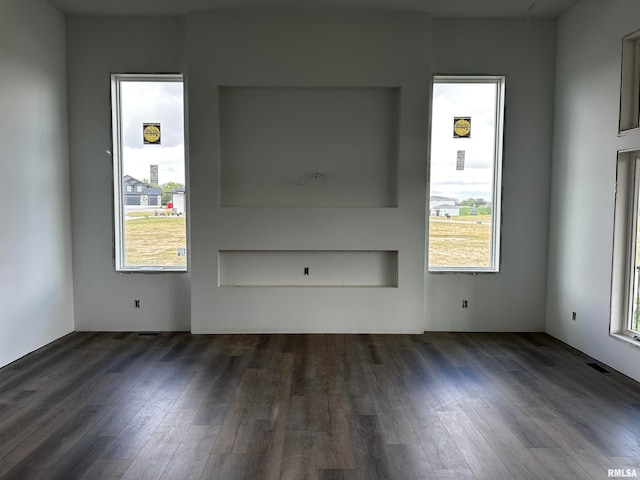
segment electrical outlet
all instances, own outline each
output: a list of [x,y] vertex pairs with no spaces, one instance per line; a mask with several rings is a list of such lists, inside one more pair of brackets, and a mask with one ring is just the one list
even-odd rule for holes
[[572,320],[575,321],[577,320],[577,315],[575,311],[573,312],[572,313]]
[[304,267],[303,271],[303,275],[308,276],[310,274],[309,269],[309,267]]
[[134,302],[134,308],[138,309],[142,306],[140,306],[140,301],[139,299],[135,299]]
[[468,300],[462,300],[462,308],[468,308]]

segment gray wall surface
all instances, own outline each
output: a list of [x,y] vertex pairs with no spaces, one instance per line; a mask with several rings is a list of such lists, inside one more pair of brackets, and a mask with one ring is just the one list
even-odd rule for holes
[[[426,158],[426,141],[429,82],[430,20],[423,14],[217,13],[192,15],[187,19],[187,52],[189,75],[190,170],[191,184],[192,331],[199,333],[224,332],[422,332],[423,325]],[[317,92],[316,88],[399,88],[399,111],[387,125],[398,126],[397,155],[397,207],[354,208],[353,197],[343,206],[333,204],[332,208],[224,207],[220,202],[221,185],[220,124],[230,117],[220,116],[219,87],[300,87],[299,94]],[[398,251],[398,288],[218,288],[220,250],[285,250],[322,251],[375,250]],[[305,131],[326,155],[345,150],[339,148],[340,134],[320,121],[317,131]],[[288,175],[296,175],[290,152],[283,154],[278,144],[268,144],[263,156]],[[339,165],[332,164],[326,182],[365,178],[370,173],[362,167],[360,177],[349,175],[350,156]],[[244,135],[251,142],[250,132],[236,125],[225,125],[226,135]],[[340,114],[318,105],[317,113],[329,119]],[[250,178],[254,173],[250,160],[243,171],[234,176]],[[349,113],[356,116],[366,114],[374,103]],[[301,164],[312,155],[300,144]],[[358,196],[358,182],[353,180],[349,194]],[[348,260],[341,268],[356,268]],[[286,110],[295,107],[289,103],[281,105]],[[344,198],[344,189],[338,189],[339,198]],[[383,195],[389,189],[382,181]]]
[[[192,245],[190,256],[193,274],[116,274],[112,267],[111,160],[105,152],[110,149],[109,73],[185,71],[183,20],[172,18],[132,18],[70,17],[68,23],[70,112],[76,330],[155,330],[190,329],[197,331],[421,331],[423,322],[424,243],[426,130],[428,105],[429,18],[421,15],[271,15],[199,14],[187,19],[188,59],[187,89],[190,127],[190,177]],[[400,110],[387,124],[396,129],[398,149],[390,155],[401,187],[391,186],[397,194],[398,208],[222,208],[220,200],[217,86],[327,87],[401,89]],[[320,289],[244,289],[240,292],[218,288],[218,250],[376,250],[399,251],[399,288]],[[149,38],[162,55],[148,55]],[[141,298],[142,309],[133,310],[133,298]]]
[[[191,329],[196,332],[231,331],[408,331],[436,330],[525,331],[544,329],[555,40],[555,21],[539,20],[531,28],[518,20],[433,20],[433,48],[430,40],[431,22],[428,16],[413,14],[264,14],[210,13],[180,19],[71,17],[68,22],[76,307],[77,329]],[[338,87],[342,95],[352,89],[373,92],[399,88],[399,117],[378,124],[397,129],[397,151],[391,161],[397,178],[395,206],[354,208],[358,201],[358,185],[336,188],[339,197],[324,197],[320,189],[278,190],[280,206],[259,205],[277,186],[278,177],[255,178],[261,152],[241,147],[243,165],[232,164],[234,184],[224,184],[225,159],[221,158],[221,131],[239,144],[261,129],[248,130],[219,108],[219,92],[235,87],[241,93],[260,86],[262,103],[269,105],[268,88],[278,92],[319,92]],[[190,134],[191,274],[114,274],[112,265],[111,164],[104,151],[109,148],[109,72],[172,72],[187,70]],[[428,274],[424,279],[427,145],[430,71],[446,74],[481,73],[507,75],[501,273],[476,275]],[[219,289],[218,251],[290,251],[373,250],[398,251],[398,288],[382,289],[271,288]],[[305,172],[291,168],[299,151],[301,165],[310,172],[313,154],[300,145],[283,152],[263,141],[264,157],[292,179]],[[223,186],[232,195],[238,186],[251,185],[253,200],[243,207],[224,206]],[[321,188],[335,188],[331,182],[359,177],[334,160]],[[326,152],[340,151],[334,128],[320,129],[314,142],[326,135]],[[362,171],[362,181],[381,186],[380,195],[388,195],[390,186]],[[161,56],[144,55],[143,46],[148,38],[154,38]],[[132,298],[142,298],[143,309],[132,309]],[[460,309],[460,299],[469,299],[469,310]],[[306,208],[301,195],[312,195]],[[291,275],[301,275],[297,263]],[[262,113],[251,121],[265,121]],[[371,191],[362,203],[371,203]],[[331,111],[321,111],[330,120]]]
[[[67,21],[69,89],[70,145],[72,198],[73,251],[76,330],[129,331],[162,330],[188,331],[190,327],[189,273],[142,274],[115,273],[113,256],[113,174],[111,157],[107,153],[111,148],[110,74],[115,73],[184,73],[184,20],[176,18],[69,17]],[[141,309],[134,309],[134,299],[140,299]]]
[[[612,270],[613,222],[615,203],[616,158],[619,150],[640,149],[640,132],[636,131],[618,137],[622,38],[640,28],[640,4],[633,0],[610,2],[583,0],[559,20],[558,35],[556,97],[553,160],[546,327],[549,333],[640,381],[640,352],[636,347],[617,340],[609,335]],[[576,321],[571,320],[573,310],[577,313]]]
[[69,211],[69,182],[65,42],[65,18],[44,1],[6,0],[0,3],[0,155],[3,184],[2,198],[11,200],[2,205],[3,226],[0,230],[0,276],[2,288],[0,295],[0,367],[72,331],[74,327],[70,216]]
[[[436,74],[483,74],[506,75],[506,81],[500,274],[427,274],[425,293],[426,317],[425,329],[451,331],[543,331],[544,327],[552,133],[554,85],[554,70],[556,22],[552,20],[536,20],[532,26],[527,26],[524,20],[433,19],[433,56],[432,71]],[[461,309],[461,299],[468,299],[468,309]]]

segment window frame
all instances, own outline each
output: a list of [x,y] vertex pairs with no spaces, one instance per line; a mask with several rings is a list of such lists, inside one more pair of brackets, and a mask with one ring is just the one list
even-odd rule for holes
[[616,168],[615,199],[613,226],[613,241],[611,279],[611,296],[609,326],[609,334],[614,338],[640,349],[640,331],[631,329],[633,318],[635,294],[640,280],[636,262],[638,248],[638,216],[640,204],[640,147],[637,140],[640,129],[640,29],[621,38],[621,61],[620,94],[618,137],[628,136],[632,147],[617,151]]
[[[497,89],[496,96],[495,122],[493,176],[492,209],[491,241],[490,254],[490,265],[486,267],[458,267],[452,266],[442,267],[430,266],[429,261],[430,244],[429,225],[430,215],[427,215],[427,272],[432,273],[499,273],[501,265],[501,234],[502,212],[502,174],[504,158],[504,128],[505,106],[505,93],[506,75],[480,75],[476,74],[462,75],[434,74],[433,79],[431,101],[433,103],[433,86],[438,83],[490,83],[495,84]],[[431,165],[429,165],[428,173],[428,192],[427,203],[431,195]],[[429,164],[431,161],[431,148],[434,136],[430,130]],[[429,124],[433,125],[433,117]],[[431,109],[431,118],[433,115],[433,109]]]
[[637,265],[635,260],[638,246],[637,237],[640,184],[640,150],[618,151],[616,174],[616,193],[614,221],[611,310],[610,331],[611,335],[628,340],[638,340],[639,332],[631,329],[634,297],[637,285],[635,283]]
[[634,307],[635,294],[637,290],[636,279],[636,271],[638,266],[636,262],[637,248],[638,207],[639,209],[638,195],[640,192],[640,152],[632,154],[629,176],[629,182],[628,191],[631,196],[628,200],[629,204],[627,216],[627,227],[628,231],[626,268],[626,301],[623,334],[633,337],[639,333],[631,329],[632,319]]
[[[123,155],[121,109],[121,83],[134,81],[145,82],[157,81],[162,82],[180,82],[185,88],[185,75],[180,73],[142,74],[132,73],[112,73],[111,78],[111,149],[113,176],[113,216],[114,235],[113,254],[115,271],[122,273],[183,273],[188,272],[190,262],[188,221],[185,226],[187,257],[186,265],[159,265],[129,266],[125,265],[124,217],[125,197],[126,193],[133,193],[133,186],[124,186],[122,181],[123,175],[122,161]],[[185,113],[185,122],[183,128],[185,143],[185,187],[187,183],[186,132],[186,95],[183,89],[183,109]],[[188,213],[188,202],[185,198],[185,213]]]
[[623,135],[633,131],[637,131],[640,127],[640,30],[625,36],[622,40],[621,67],[620,100],[619,125],[618,127],[619,135]]
[[634,56],[633,54],[634,64],[634,76],[633,91],[631,95],[631,100],[633,107],[633,115],[634,127],[637,128],[640,126],[640,38],[636,37],[633,40]]

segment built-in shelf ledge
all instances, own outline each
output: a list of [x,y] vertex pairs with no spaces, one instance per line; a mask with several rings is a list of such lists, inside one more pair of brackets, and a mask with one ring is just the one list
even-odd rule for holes
[[339,250],[306,250],[302,251],[280,250],[228,250],[219,252],[219,287],[261,288],[398,288],[398,252],[391,250]]
[[220,285],[221,288],[356,288],[354,289],[363,288],[372,288],[381,289],[398,288],[398,285]]

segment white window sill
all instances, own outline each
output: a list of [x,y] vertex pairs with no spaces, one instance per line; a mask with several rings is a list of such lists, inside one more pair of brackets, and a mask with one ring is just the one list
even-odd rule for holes
[[156,267],[142,267],[138,268],[115,269],[117,273],[138,273],[151,274],[174,273],[187,273],[188,270],[185,268],[178,268]]
[[459,268],[437,267],[431,267],[428,269],[428,273],[436,273],[434,274],[447,273],[476,274],[494,274],[501,272],[497,269],[485,269],[463,268]]
[[631,336],[619,333],[610,333],[610,336],[617,340],[627,344],[635,348],[636,348],[640,349],[640,336],[638,336],[638,338],[631,337]]

